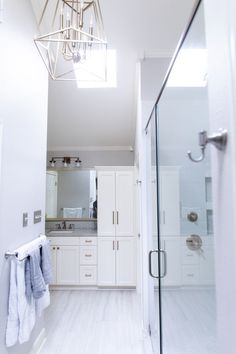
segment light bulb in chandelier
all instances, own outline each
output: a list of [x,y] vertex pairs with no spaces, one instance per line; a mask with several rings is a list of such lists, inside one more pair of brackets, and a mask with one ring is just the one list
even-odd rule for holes
[[[78,80],[78,74],[83,79],[83,71],[88,72],[98,80],[102,81],[106,81],[106,75],[107,43],[103,27],[102,15],[100,9],[99,0],[58,0],[54,9],[52,5],[48,5],[49,1],[46,2],[39,24],[40,33],[45,33],[44,29],[48,28],[48,24],[50,17],[52,19],[50,32],[39,36],[35,40],[36,45],[53,80]],[[98,54],[103,60],[96,61],[93,57],[97,58]],[[75,70],[78,71],[75,75]]]

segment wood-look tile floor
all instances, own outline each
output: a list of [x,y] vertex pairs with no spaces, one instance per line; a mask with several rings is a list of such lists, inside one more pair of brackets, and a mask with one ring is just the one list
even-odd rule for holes
[[143,354],[145,353],[142,335],[141,308],[139,299],[135,291],[122,290],[122,291],[103,290],[99,291],[82,290],[80,291],[51,291],[51,305],[47,310],[45,314],[45,323],[47,340],[40,354]]
[[215,291],[214,289],[180,289],[178,290],[164,290],[162,294],[162,308],[163,330],[163,352],[166,354],[216,354],[216,314]]

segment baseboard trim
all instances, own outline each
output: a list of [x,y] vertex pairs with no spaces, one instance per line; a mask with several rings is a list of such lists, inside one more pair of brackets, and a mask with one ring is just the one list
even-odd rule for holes
[[43,328],[34,342],[31,350],[29,354],[40,354],[40,352],[44,345],[46,341],[46,332],[45,328]]
[[153,350],[150,336],[146,330],[143,330],[143,335],[144,349],[144,353],[147,354],[153,354]]
[[96,291],[103,290],[136,290],[136,287],[134,286],[81,286],[83,285],[77,286],[62,286],[52,285],[51,287],[50,285],[50,290],[55,291],[64,290],[68,290],[72,291],[74,290],[76,291],[81,290],[79,291],[86,290],[92,290]]

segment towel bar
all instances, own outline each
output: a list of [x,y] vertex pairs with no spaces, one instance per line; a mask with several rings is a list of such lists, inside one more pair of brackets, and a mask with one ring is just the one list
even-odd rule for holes
[[[5,252],[5,259],[7,259],[11,257],[15,257],[18,258],[18,252],[16,251],[12,252],[9,251]],[[27,254],[24,258],[20,259],[20,261],[22,261],[28,257],[28,256]],[[43,245],[39,244],[39,248],[43,247],[41,246]],[[43,234],[40,234],[39,237],[43,236]]]

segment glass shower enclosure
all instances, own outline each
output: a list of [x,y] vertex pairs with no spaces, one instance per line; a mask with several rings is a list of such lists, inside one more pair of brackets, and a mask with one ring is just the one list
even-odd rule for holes
[[168,73],[161,91],[146,127],[147,139],[148,171],[148,202],[150,211],[149,240],[149,271],[150,277],[149,302],[150,333],[154,354],[216,354],[216,317],[215,298],[213,214],[211,188],[212,183],[210,149],[207,149],[204,158],[198,143],[198,134],[202,131],[208,131],[207,51],[204,28],[204,12],[203,5],[200,0],[196,7],[192,18]]

